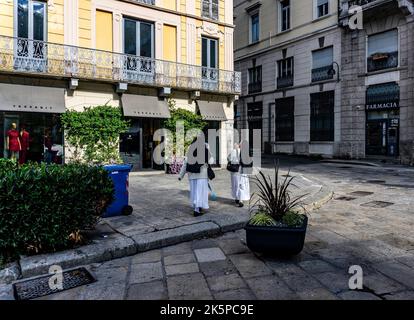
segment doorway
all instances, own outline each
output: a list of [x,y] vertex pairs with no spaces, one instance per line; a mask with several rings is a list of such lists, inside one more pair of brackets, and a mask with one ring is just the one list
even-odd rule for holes
[[366,151],[367,155],[377,155],[382,156],[397,157],[399,154],[399,118],[390,118],[388,119],[383,119],[367,120],[366,133]]

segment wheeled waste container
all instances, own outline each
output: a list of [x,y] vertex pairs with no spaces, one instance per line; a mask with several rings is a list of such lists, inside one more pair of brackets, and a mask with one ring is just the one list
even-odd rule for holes
[[132,214],[133,208],[129,204],[129,173],[133,167],[130,165],[107,165],[103,168],[108,171],[108,174],[112,180],[114,185],[115,191],[115,199],[107,209],[103,216],[103,217],[107,217],[123,215],[128,215]]

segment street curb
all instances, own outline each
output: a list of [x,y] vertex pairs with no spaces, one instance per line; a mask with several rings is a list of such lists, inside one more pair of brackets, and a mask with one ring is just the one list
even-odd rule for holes
[[[232,231],[238,230],[244,228],[249,218],[249,213],[240,213],[240,215],[221,215],[207,214],[201,217],[200,222],[175,228],[167,229],[129,237],[119,233],[113,234],[104,239],[96,240],[91,244],[78,248],[55,253],[21,257],[20,262],[21,277],[26,278],[49,273],[49,268],[53,265],[57,265],[64,269],[72,268],[77,266],[103,262],[118,258],[134,255],[141,252],[160,248],[200,238],[216,236]],[[319,208],[333,197],[333,191],[326,186],[312,177],[312,182],[316,183],[321,186],[319,191],[307,199],[311,202],[304,207],[305,212],[311,211]]]
[[325,160],[320,160],[320,162],[325,163],[332,163],[336,164],[353,165],[360,166],[373,167],[383,167],[377,163],[365,161],[346,160],[327,159],[323,159]]

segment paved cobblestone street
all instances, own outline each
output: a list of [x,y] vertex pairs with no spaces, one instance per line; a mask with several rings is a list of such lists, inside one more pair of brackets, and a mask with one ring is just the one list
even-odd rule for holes
[[[325,163],[300,163],[290,164],[293,174],[301,173],[316,178],[335,188],[335,197],[320,209],[312,212],[304,250],[299,256],[288,258],[263,256],[252,253],[245,245],[245,231],[241,230],[215,238],[196,240],[123,258],[89,266],[98,281],[93,284],[48,296],[43,299],[260,299],[414,299],[414,237],[412,232],[414,224],[413,208],[414,204],[414,170],[401,167],[370,167]],[[349,277],[348,268],[352,265],[360,265],[364,273],[364,291],[353,291],[348,288]]]

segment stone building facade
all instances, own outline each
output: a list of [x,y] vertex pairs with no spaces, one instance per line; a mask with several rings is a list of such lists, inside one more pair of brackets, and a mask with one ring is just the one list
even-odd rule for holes
[[[267,153],[281,153],[357,159],[368,157],[397,159],[405,163],[413,162],[413,65],[414,53],[413,46],[412,1],[365,0],[347,1],[341,0],[265,1],[241,1],[235,1],[235,69],[242,72],[242,92],[235,109],[235,120],[238,128],[262,128],[263,149]],[[352,26],[352,20],[357,14],[363,25]]]
[[[340,152],[337,156],[353,158],[374,157],[378,158],[389,157],[399,160],[403,163],[413,164],[414,150],[414,22],[414,9],[412,1],[343,1],[341,4],[340,25],[342,29],[342,52],[341,63],[342,67],[341,136]],[[361,5],[362,22],[362,29],[352,29],[349,25],[349,5]]]

